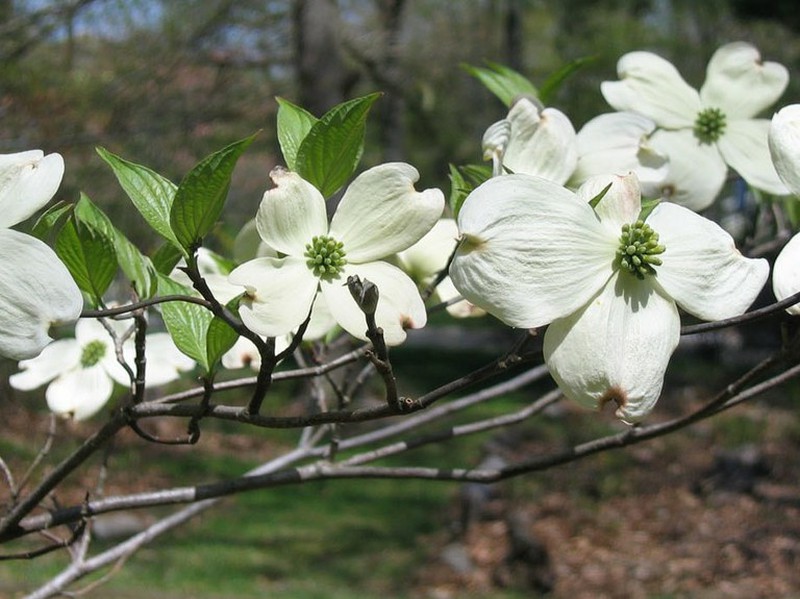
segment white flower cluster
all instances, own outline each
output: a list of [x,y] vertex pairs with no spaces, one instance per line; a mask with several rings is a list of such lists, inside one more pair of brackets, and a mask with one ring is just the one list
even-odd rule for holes
[[[390,163],[371,168],[352,180],[329,221],[326,199],[318,189],[296,173],[278,167],[269,174],[274,186],[264,193],[253,225],[245,229],[237,242],[240,265],[230,269],[201,247],[198,268],[217,300],[224,304],[239,296],[239,317],[255,334],[274,339],[280,352],[306,322],[305,340],[320,339],[338,326],[358,339],[367,340],[367,317],[373,316],[388,346],[403,343],[408,329],[425,326],[428,314],[419,289],[430,286],[454,316],[492,314],[514,328],[548,327],[544,336],[544,358],[563,394],[592,409],[613,401],[620,419],[631,424],[647,416],[661,394],[665,371],[681,336],[679,308],[705,321],[740,316],[753,302],[769,277],[768,261],[743,257],[722,227],[695,213],[713,203],[732,168],[751,186],[774,195],[800,194],[800,105],[786,106],[770,121],[757,116],[776,102],[787,86],[788,71],[780,64],[762,61],[757,49],[744,42],[722,46],[709,61],[705,82],[699,92],[688,85],[669,62],[650,52],[627,53],[618,63],[619,80],[602,83],[601,93],[617,112],[600,115],[576,131],[566,115],[531,98],[518,98],[505,118],[490,126],[483,138],[483,157],[493,163],[493,177],[469,193],[455,219],[443,217],[444,197],[440,189],[415,190],[418,172],[406,163]],[[81,311],[81,296],[64,267],[42,242],[7,228],[0,230],[0,250],[8,266],[0,274],[0,291],[6,309],[0,318],[0,353],[23,360],[10,384],[24,390],[50,382],[46,395],[51,410],[80,419],[93,415],[110,399],[115,383],[130,384],[133,344],[90,321],[78,322],[74,339],[62,339],[45,348],[50,323],[75,320]],[[60,156],[28,152],[0,157],[0,224],[8,228],[29,216],[53,197],[64,168]],[[148,336],[146,382],[152,386],[167,383],[192,367],[192,361],[178,353],[165,333]],[[800,234],[791,240],[774,264],[773,289],[779,300],[800,291]],[[252,342],[240,339],[221,361],[227,368],[260,367],[260,356]],[[353,298],[347,281],[357,277],[378,286],[378,303],[366,308]]]
[[[493,160],[495,176],[468,195],[457,218],[461,241],[449,272],[463,297],[513,326],[531,328],[549,325],[544,338],[544,358],[564,395],[593,409],[613,401],[621,419],[632,424],[647,415],[660,395],[668,362],[679,341],[680,325],[678,307],[699,318],[711,321],[740,315],[752,304],[770,275],[767,260],[743,258],[729,235],[713,222],[692,212],[707,207],[718,195],[731,167],[751,186],[776,195],[800,192],[800,106],[788,107],[774,117],[768,143],[769,121],[755,117],[776,102],[786,87],[789,75],[782,65],[762,61],[757,50],[744,42],[720,47],[708,65],[706,80],[699,93],[688,85],[670,63],[649,51],[628,53],[618,61],[619,81],[602,83],[602,94],[618,112],[595,117],[575,135],[559,111],[539,108],[524,98],[512,107],[507,119],[492,126],[484,137],[484,156]],[[778,299],[800,291],[800,237],[794,237],[776,262],[773,283]],[[641,193],[665,201],[643,209]],[[571,192],[561,184],[580,187]]]

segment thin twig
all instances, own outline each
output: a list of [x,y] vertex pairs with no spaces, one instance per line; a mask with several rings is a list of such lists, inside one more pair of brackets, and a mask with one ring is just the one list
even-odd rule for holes
[[717,321],[688,325],[681,327],[681,335],[689,335],[716,330],[746,323],[753,322],[784,310],[800,302],[800,291],[794,295],[765,307],[734,317]]
[[57,417],[52,411],[49,415],[47,436],[45,442],[19,482],[17,492],[20,494],[25,487],[35,471],[44,459],[49,453],[52,447],[55,438],[57,425]]
[[81,314],[81,318],[97,318],[112,317],[131,313],[135,311],[143,309],[163,303],[180,301],[183,302],[197,304],[210,309],[210,303],[204,299],[191,296],[179,295],[167,295],[149,299],[134,303],[98,310],[84,310]]

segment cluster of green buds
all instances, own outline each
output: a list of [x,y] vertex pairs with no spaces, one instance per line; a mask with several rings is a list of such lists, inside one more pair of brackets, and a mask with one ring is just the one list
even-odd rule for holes
[[313,237],[311,242],[306,245],[306,250],[304,255],[307,259],[306,263],[316,276],[330,280],[338,276],[346,263],[345,254],[342,243],[328,236],[322,235]]
[[715,143],[721,137],[725,130],[726,126],[726,116],[719,108],[708,108],[703,110],[698,114],[694,124],[693,133],[700,143],[705,144]]
[[655,266],[661,266],[662,260],[657,256],[665,251],[665,246],[659,244],[659,234],[643,221],[639,220],[632,224],[623,224],[620,238],[620,242],[617,252],[618,263],[621,268],[628,271],[639,279],[643,279],[648,275],[655,275]]
[[99,340],[93,340],[84,347],[81,354],[80,363],[83,368],[89,368],[98,364],[105,355],[107,350],[107,344]]

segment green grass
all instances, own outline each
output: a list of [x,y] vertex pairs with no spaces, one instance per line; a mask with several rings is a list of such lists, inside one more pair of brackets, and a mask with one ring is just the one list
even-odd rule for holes
[[[431,556],[424,537],[449,525],[446,513],[458,488],[455,483],[363,479],[327,481],[255,491],[227,499],[183,527],[164,536],[135,554],[117,574],[90,596],[134,597],[144,584],[151,599],[239,597],[316,598],[382,599],[405,596],[420,565]],[[222,451],[211,442],[213,435],[224,434],[232,424],[207,421],[199,445],[192,447],[160,447],[139,442],[112,455],[110,481],[133,477],[182,485],[234,477],[263,461],[244,452]],[[64,551],[30,561],[0,562],[0,596],[13,596],[37,587],[68,565]],[[447,467],[471,465],[479,458],[486,435],[429,445],[382,463]],[[457,420],[485,417],[523,406],[529,399],[511,395],[477,406]],[[234,431],[264,438],[266,448],[296,438],[298,431],[242,430],[240,426]],[[450,418],[446,424],[433,424],[415,434],[451,427],[455,422]],[[112,546],[95,540],[92,554]],[[17,551],[35,546],[27,543],[6,551]],[[87,584],[99,577],[95,574],[82,582]]]
[[[320,482],[254,492],[227,499],[180,530],[163,537],[138,553],[96,596],[116,596],[145,582],[148,589],[164,589],[168,596],[201,597],[261,597],[267,589],[273,597],[385,597],[404,587],[419,560],[425,555],[417,539],[442,525],[441,511],[454,487],[414,481],[357,480]],[[0,590],[29,590],[46,580],[66,564],[63,556],[50,556],[27,562],[0,563]],[[204,462],[214,472],[232,467],[231,458]],[[198,466],[192,454],[183,465]],[[102,550],[104,545],[98,542],[93,549]]]

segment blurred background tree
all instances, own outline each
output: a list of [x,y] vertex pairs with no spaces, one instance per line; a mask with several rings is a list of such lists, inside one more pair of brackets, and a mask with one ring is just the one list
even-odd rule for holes
[[[482,130],[504,114],[503,106],[458,66],[463,63],[480,64],[486,59],[510,65],[539,84],[565,63],[590,55],[596,59],[561,87],[554,103],[572,117],[576,128],[594,115],[609,110],[599,92],[599,82],[615,77],[615,62],[625,51],[652,49],[675,63],[691,84],[700,85],[709,55],[723,42],[741,39],[755,43],[767,59],[778,60],[793,69],[800,59],[800,45],[794,38],[798,24],[792,2],[651,0],[485,0],[470,2],[421,0],[0,0],[0,152],[38,147],[63,153],[69,166],[60,198],[75,200],[78,189],[85,191],[135,238],[149,243],[147,230],[129,210],[110,172],[95,155],[94,146],[102,146],[178,180],[198,159],[229,142],[261,129],[262,134],[240,164],[231,192],[229,219],[220,230],[222,243],[254,214],[271,167],[279,160],[275,132],[276,95],[284,96],[318,114],[343,99],[378,90],[385,94],[373,110],[365,166],[388,160],[405,160],[420,168],[424,185],[447,186],[447,164],[479,161]],[[794,81],[786,97],[797,97],[798,84]]]

